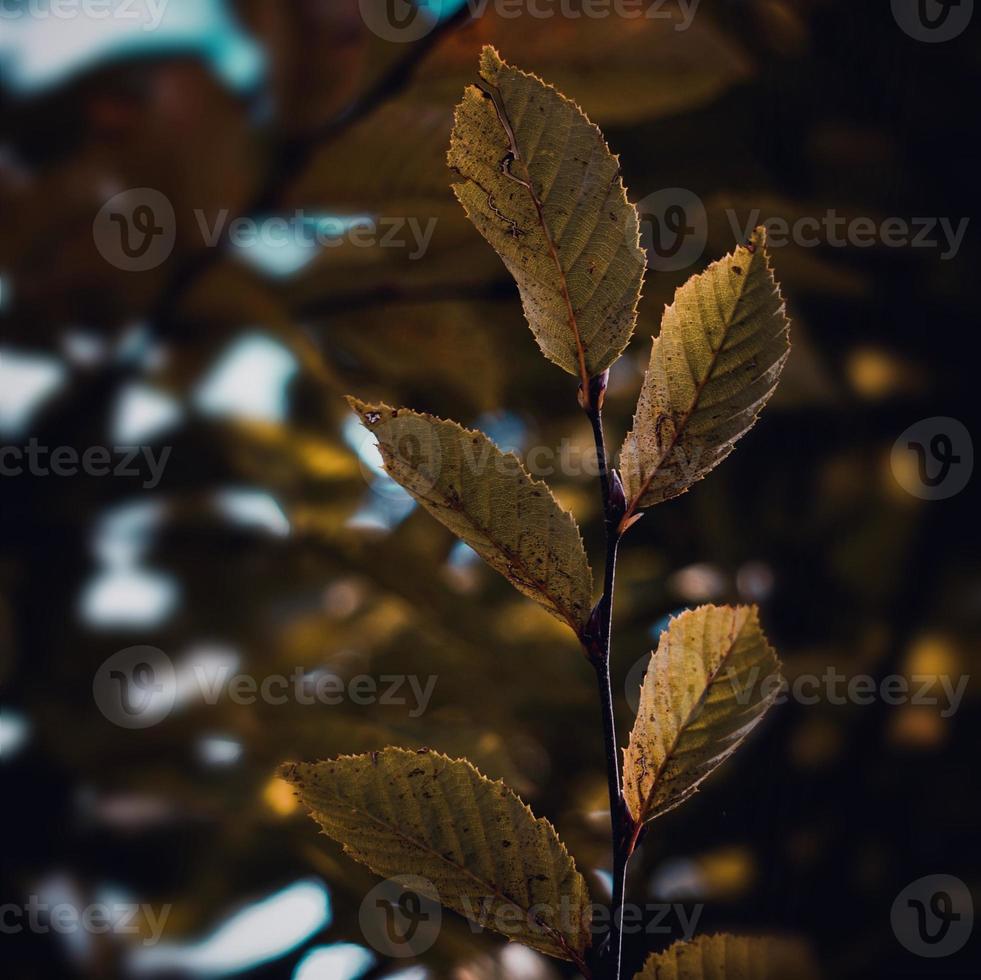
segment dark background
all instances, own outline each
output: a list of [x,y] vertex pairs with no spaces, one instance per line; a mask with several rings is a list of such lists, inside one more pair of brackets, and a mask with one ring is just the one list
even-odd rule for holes
[[[278,762],[406,744],[467,756],[554,822],[599,898],[596,870],[609,868],[603,759],[591,673],[572,637],[457,548],[448,532],[404,501],[357,456],[345,392],[453,417],[521,450],[590,440],[571,379],[538,355],[505,270],[453,201],[444,159],[452,113],[486,40],[575,99],[605,131],[635,202],[662,188],[689,188],[705,202],[708,248],[689,269],[648,274],[637,337],[612,374],[607,439],[616,449],[630,420],[651,336],[675,288],[734,244],[725,208],[776,216],[972,217],[977,177],[978,22],[947,43],[927,44],[902,32],[885,3],[704,0],[687,32],[662,21],[447,19],[419,43],[390,43],[370,33],[352,1],[170,3],[165,32],[113,34],[2,20],[0,303],[4,405],[18,406],[29,377],[54,379],[29,413],[4,421],[3,445],[172,447],[159,487],[128,477],[3,475],[0,599],[4,715],[3,902],[67,891],[81,905],[113,892],[171,909],[167,942],[205,941],[236,911],[307,879],[329,888],[333,923],[245,977],[289,977],[313,947],[363,942],[357,907],[375,879],[318,834],[273,778]],[[651,512],[625,541],[615,623],[614,676],[622,743],[632,720],[623,685],[667,614],[702,601],[756,601],[790,678],[808,673],[974,675],[981,624],[975,485],[945,500],[921,500],[902,489],[889,463],[892,444],[909,425],[934,416],[975,419],[978,239],[970,227],[957,256],[943,260],[939,248],[787,246],[772,253],[793,323],[793,352],[776,398],[730,459],[690,493]],[[953,874],[979,894],[979,685],[973,675],[956,715],[927,706],[783,704],[696,797],[652,826],[629,883],[635,901],[705,903],[698,930],[788,931],[809,939],[829,977],[977,976],[977,937],[950,958],[918,959],[896,941],[889,912],[900,889],[925,874]],[[437,674],[434,700],[419,719],[400,706],[188,705],[154,728],[128,732],[108,722],[92,699],[93,676],[114,651],[149,643],[178,661],[221,647],[253,676],[325,669],[340,675]],[[285,269],[282,257],[203,247],[193,212],[265,215],[308,214],[438,218],[428,254],[412,261],[404,249],[321,248]],[[176,242],[169,259],[146,273],[117,269],[95,246],[92,220],[111,195],[128,188],[157,188],[174,206]],[[126,944],[110,938],[4,935],[8,977],[125,977]],[[439,977],[519,976],[493,936],[478,937],[449,913],[439,940],[420,962]],[[601,561],[598,498],[592,481],[558,473],[550,482],[581,522],[595,567]],[[629,965],[681,935],[632,941]],[[553,978],[558,967],[531,957],[520,976]],[[172,417],[152,431],[149,405]],[[370,976],[406,967],[377,961]]]

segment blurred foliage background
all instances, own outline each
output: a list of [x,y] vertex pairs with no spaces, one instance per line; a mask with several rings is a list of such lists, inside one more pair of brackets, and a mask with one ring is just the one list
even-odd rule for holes
[[[1,22],[0,373],[6,445],[170,447],[163,478],[2,476],[3,901],[38,895],[85,904],[113,894],[172,909],[156,960],[119,936],[5,935],[11,978],[242,974],[246,977],[560,977],[561,969],[447,918],[438,943],[416,963],[368,962],[357,909],[375,879],[318,834],[273,775],[278,762],[402,744],[467,756],[554,822],[601,899],[609,866],[605,778],[592,674],[571,636],[474,558],[384,478],[341,396],[349,391],[477,425],[519,452],[568,440],[572,460],[591,443],[572,380],[539,356],[506,271],[454,202],[444,161],[453,111],[485,41],[575,98],[608,135],[633,201],[662,188],[688,187],[706,204],[709,246],[695,267],[648,274],[637,337],[611,377],[607,440],[620,445],[663,307],[683,280],[734,245],[726,208],[772,216],[971,216],[976,179],[977,24],[949,44],[921,44],[899,30],[886,5],[827,0],[704,2],[686,31],[675,20],[501,19],[491,8],[472,23],[448,2],[431,34],[411,44],[383,40],[366,28],[356,0],[170,0],[158,31],[29,17]],[[920,418],[975,415],[978,240],[969,232],[956,258],[914,247],[778,248],[773,260],[793,317],[793,352],[775,401],[728,462],[691,492],[647,515],[622,548],[613,661],[622,744],[632,721],[627,693],[668,614],[702,601],[756,601],[791,678],[834,667],[846,674],[973,674],[981,622],[976,497],[923,501],[903,491],[889,468],[892,442]],[[947,960],[916,960],[894,939],[888,914],[896,893],[920,874],[949,873],[979,884],[978,681],[973,676],[957,714],[926,706],[784,704],[697,797],[652,828],[629,885],[637,902],[705,903],[698,930],[780,930],[807,936],[831,977],[971,975],[972,946]],[[251,674],[436,675],[435,695],[420,717],[399,705],[209,705],[190,695],[157,727],[125,732],[99,713],[92,678],[111,653],[141,643],[161,648],[185,674],[197,663]],[[357,247],[344,237],[324,248],[204,247],[199,219],[292,215],[300,207],[315,221],[362,216],[437,221],[429,250]],[[176,216],[173,254],[145,273],[120,270],[100,254],[91,232],[98,209],[122,189],[150,187],[167,196]],[[599,498],[593,479],[559,472],[549,482],[578,517],[598,566]],[[297,936],[259,902],[306,897],[330,907]],[[682,934],[672,915],[672,933],[630,940],[630,964]],[[251,908],[252,953],[234,916]]]

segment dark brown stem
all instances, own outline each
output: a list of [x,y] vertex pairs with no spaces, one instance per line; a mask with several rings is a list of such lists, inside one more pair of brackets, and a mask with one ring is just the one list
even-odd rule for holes
[[600,484],[606,537],[606,552],[603,592],[592,614],[583,638],[586,653],[596,673],[602,716],[611,818],[611,835],[613,858],[613,886],[611,899],[609,940],[603,955],[605,966],[601,966],[601,975],[612,980],[621,980],[622,942],[621,921],[625,890],[626,870],[631,851],[632,829],[623,798],[610,672],[610,658],[612,639],[612,618],[617,556],[625,505],[622,487],[618,475],[609,471],[602,417],[602,411],[607,381],[607,372],[590,380],[589,391],[580,394],[580,401],[592,426]]

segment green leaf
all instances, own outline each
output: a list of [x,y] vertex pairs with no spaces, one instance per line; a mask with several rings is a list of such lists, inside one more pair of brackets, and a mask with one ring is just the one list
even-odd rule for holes
[[678,615],[663,633],[643,681],[638,714],[624,758],[624,791],[630,813],[638,826],[683,803],[709,774],[730,756],[761,718],[778,693],[780,663],[761,630],[756,608],[703,606]]
[[635,975],[635,980],[816,980],[819,974],[811,953],[805,944],[797,940],[774,937],[750,937],[718,934],[699,937],[690,942],[678,941],[662,953],[650,956],[641,972]]
[[773,392],[789,351],[789,321],[766,255],[764,228],[757,228],[747,246],[741,246],[678,289],[673,304],[666,309],[659,337],[655,339],[632,430],[625,439],[620,458],[621,474],[631,513],[682,494],[731,453],[735,443],[752,425]]
[[591,612],[592,576],[576,521],[558,505],[545,483],[533,480],[513,453],[504,453],[482,433],[431,416],[381,404],[372,406],[353,398],[347,399],[367,429],[376,436],[386,471],[435,517],[471,547],[522,592],[581,635]]
[[461,179],[453,189],[475,226],[500,255],[518,285],[526,317],[545,356],[583,381],[604,371],[620,356],[634,329],[645,263],[640,244],[636,209],[627,201],[617,158],[611,154],[601,134],[576,105],[536,77],[506,65],[490,45],[481,53],[479,86],[470,86],[457,109],[448,162]]
[[412,751],[391,747],[381,751],[311,764],[286,764],[281,775],[296,787],[298,795],[327,835],[341,843],[346,853],[382,876],[418,875],[433,886],[427,897],[543,953],[580,963],[589,944],[590,900],[584,880],[549,821],[536,817],[509,788],[482,775],[466,760],[454,760],[427,749]]

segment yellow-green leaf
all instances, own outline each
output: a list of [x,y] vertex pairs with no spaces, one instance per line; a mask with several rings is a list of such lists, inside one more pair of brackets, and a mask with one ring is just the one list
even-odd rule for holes
[[500,255],[518,285],[526,316],[542,352],[560,367],[583,380],[601,373],[620,356],[634,329],[645,263],[640,244],[636,209],[627,201],[617,159],[609,150],[601,134],[576,105],[540,79],[505,64],[494,48],[486,45],[481,55],[479,85],[469,87],[457,108],[448,161],[460,178],[453,189],[475,226]]
[[635,980],[816,980],[819,973],[809,948],[802,941],[776,937],[751,937],[719,934],[699,937],[690,942],[678,941],[662,953],[650,956],[641,972],[636,975]]
[[423,506],[523,593],[580,634],[591,612],[592,576],[579,531],[573,516],[561,508],[544,482],[533,480],[514,453],[503,453],[485,434],[424,414],[380,404],[372,406],[353,398],[348,401],[377,441],[387,473]]
[[346,853],[384,877],[411,875],[425,879],[417,889],[461,914],[544,953],[580,963],[589,944],[590,901],[585,882],[549,821],[535,816],[510,789],[481,775],[467,760],[454,760],[427,749],[412,751],[391,747],[382,751],[308,764],[287,764],[282,772],[326,834],[342,844]]
[[789,321],[766,255],[764,228],[757,228],[747,246],[741,246],[681,287],[665,312],[660,333],[653,346],[634,421],[620,454],[620,469],[631,513],[679,495],[721,462],[750,427],[773,392],[789,350]]
[[652,656],[642,687],[638,714],[624,759],[624,791],[630,813],[638,826],[681,804],[696,791],[699,784],[732,753],[761,718],[779,691],[779,661],[761,631],[757,608],[704,606],[685,612],[671,621]]

